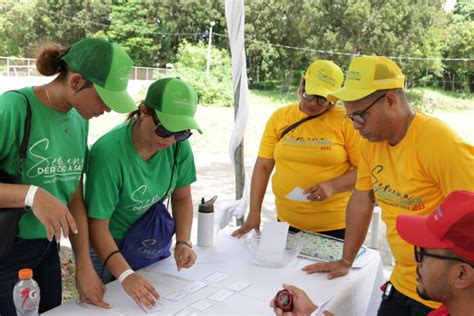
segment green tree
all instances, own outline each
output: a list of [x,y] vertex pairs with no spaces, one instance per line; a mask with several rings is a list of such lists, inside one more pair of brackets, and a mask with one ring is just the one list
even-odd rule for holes
[[451,22],[445,32],[445,38],[444,57],[449,58],[463,58],[472,59],[469,61],[445,61],[445,70],[443,74],[443,82],[449,81],[453,83],[447,87],[443,86],[445,88],[457,89],[468,92],[474,91],[474,58],[474,5],[472,1],[460,0],[456,4],[451,16]]
[[233,104],[232,87],[232,79],[231,62],[229,54],[226,50],[213,47],[211,51],[212,61],[212,65],[210,69],[209,78],[206,78],[207,54],[207,45],[202,43],[194,45],[184,40],[179,46],[176,58],[177,58],[175,73],[179,76],[191,84],[196,90],[198,94],[200,104],[209,105],[231,106]]

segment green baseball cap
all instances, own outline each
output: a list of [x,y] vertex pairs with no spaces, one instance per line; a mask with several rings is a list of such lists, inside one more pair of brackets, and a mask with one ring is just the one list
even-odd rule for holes
[[128,81],[132,71],[133,62],[124,50],[116,44],[106,40],[98,38],[87,38],[77,42],[72,45],[62,59],[72,70],[81,74],[84,78],[93,83],[95,88],[103,102],[114,111],[121,113],[128,113],[133,111],[137,108],[134,101],[127,92]]
[[190,129],[196,129],[200,134],[202,132],[194,118],[198,101],[198,97],[196,91],[188,84],[179,78],[164,78],[154,82],[148,89],[144,104],[155,110],[159,120],[168,131],[177,132]]

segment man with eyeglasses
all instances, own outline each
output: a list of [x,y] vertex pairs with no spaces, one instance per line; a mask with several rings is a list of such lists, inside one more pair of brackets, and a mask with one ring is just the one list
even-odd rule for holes
[[460,189],[474,191],[474,148],[465,142],[451,129],[444,123],[437,119],[413,110],[409,106],[404,90],[404,76],[398,66],[388,58],[375,56],[353,58],[343,88],[334,92],[327,97],[329,101],[343,100],[348,119],[352,120],[354,127],[364,139],[361,145],[361,160],[359,164],[356,186],[349,201],[346,212],[346,236],[342,259],[335,262],[314,264],[303,268],[308,273],[327,272],[330,279],[347,274],[361,245],[365,238],[375,202],[381,207],[383,220],[387,227],[387,239],[396,262],[390,280],[386,285],[378,315],[425,315],[440,304],[425,299],[416,293],[416,264],[409,246],[397,233],[394,221],[398,215],[428,215],[445,199],[450,192]]
[[474,224],[474,193],[465,191],[454,191],[446,199],[430,216],[418,216],[402,215],[397,218],[397,231],[404,240],[415,245],[415,259],[417,263],[417,277],[418,283],[417,292],[421,298],[442,302],[443,304],[438,310],[431,312],[429,316],[460,315],[474,315],[474,236],[473,232]]

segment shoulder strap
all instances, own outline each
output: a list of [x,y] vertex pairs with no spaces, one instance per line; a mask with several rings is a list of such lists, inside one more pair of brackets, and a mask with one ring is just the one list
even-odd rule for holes
[[306,117],[292,124],[285,129],[282,133],[279,139],[279,140],[283,138],[286,134],[302,124],[307,121],[311,120],[320,116],[324,114],[327,110],[324,111],[318,114]]
[[22,173],[22,169],[24,162],[26,158],[27,151],[27,147],[29,139],[31,126],[31,116],[32,118],[31,110],[31,106],[28,98],[25,94],[20,91],[16,90],[9,90],[11,91],[7,91],[4,93],[10,92],[17,93],[23,96],[26,102],[27,111],[24,124],[24,132],[22,141],[19,150],[19,162],[17,170],[17,177],[20,178]]
[[[175,145],[173,158],[173,162],[171,174],[170,181],[168,188],[165,194],[160,201],[161,202],[162,202],[168,197],[169,191],[171,187],[173,180],[175,172],[177,158],[177,154],[178,150],[179,142],[176,142]],[[169,204],[169,200],[168,198],[168,202]]]

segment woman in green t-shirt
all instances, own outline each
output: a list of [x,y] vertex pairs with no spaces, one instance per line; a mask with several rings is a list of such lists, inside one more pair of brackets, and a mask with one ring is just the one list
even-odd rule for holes
[[[70,237],[76,260],[76,279],[80,300],[86,300],[104,307],[108,306],[102,299],[105,288],[95,272],[90,258],[87,219],[82,193],[82,176],[86,165],[88,126],[88,119],[112,110],[127,113],[137,109],[126,90],[133,63],[126,53],[117,45],[102,39],[89,38],[77,42],[65,50],[56,45],[50,45],[44,48],[37,59],[37,68],[40,73],[47,76],[58,75],[52,82],[40,86],[24,88],[16,92],[5,92],[0,98],[0,170],[9,177],[16,177],[20,147],[25,129],[25,119],[27,115],[27,100],[31,107],[31,125],[25,160],[19,176],[19,184],[0,183],[0,208],[27,208],[19,222],[17,237],[12,248],[0,257],[0,315],[16,315],[13,299],[12,290],[18,279],[18,271],[23,268],[33,268],[33,277],[39,284],[41,296],[39,310],[40,314],[61,304],[61,269],[57,244],[61,236]],[[3,233],[6,228],[0,227]]]
[[[191,128],[201,132],[194,118],[197,104],[197,95],[193,88],[179,78],[166,78],[157,81],[149,87],[146,98],[137,111],[129,115],[129,121],[121,124],[102,137],[92,146],[86,184],[86,198],[89,220],[91,243],[97,255],[93,254],[93,260],[97,271],[105,283],[118,279],[126,292],[137,304],[151,307],[160,296],[150,282],[132,270],[133,266],[123,247],[126,233],[150,208],[164,200],[170,192],[173,220],[164,208],[164,221],[168,218],[176,228],[176,242],[174,252],[177,269],[192,267],[196,259],[190,240],[193,215],[193,210],[190,184],[197,180],[192,150],[187,138],[191,136]],[[169,248],[174,231],[164,232],[160,229],[159,236],[154,235],[140,243],[144,251],[152,253],[165,253],[169,255]],[[144,242],[150,240],[157,242],[168,240],[159,248],[153,248]],[[161,260],[164,256],[156,256],[153,261]]]

